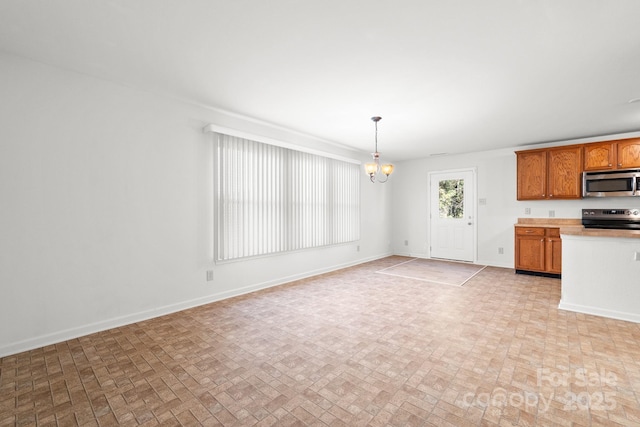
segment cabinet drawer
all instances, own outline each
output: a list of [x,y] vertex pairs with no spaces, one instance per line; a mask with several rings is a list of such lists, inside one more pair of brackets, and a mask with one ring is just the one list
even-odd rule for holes
[[545,234],[545,228],[537,227],[516,227],[516,235],[542,236],[546,235]]
[[549,237],[560,237],[560,235],[559,228],[549,228],[547,229],[546,230],[546,236]]

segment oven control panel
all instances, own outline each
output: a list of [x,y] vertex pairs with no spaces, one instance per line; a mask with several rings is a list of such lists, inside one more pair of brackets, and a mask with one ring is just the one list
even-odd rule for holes
[[630,209],[582,209],[582,214],[583,218],[588,218],[613,219],[611,220],[620,219],[624,219],[626,220],[631,219],[640,220],[640,208],[632,208]]

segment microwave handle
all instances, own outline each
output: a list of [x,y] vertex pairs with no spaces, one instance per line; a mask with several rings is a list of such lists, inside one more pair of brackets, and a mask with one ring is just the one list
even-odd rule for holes
[[634,174],[632,181],[632,196],[634,196],[636,195],[637,187],[638,176],[637,176]]

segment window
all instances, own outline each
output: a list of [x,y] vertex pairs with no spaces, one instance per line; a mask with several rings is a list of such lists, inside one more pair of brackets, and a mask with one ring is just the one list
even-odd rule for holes
[[454,180],[445,180],[439,181],[439,208],[440,218],[446,218],[459,219],[463,217],[464,213],[464,179],[456,179]]
[[359,205],[359,191],[360,177],[358,164],[224,134],[216,133],[216,256],[217,260],[229,260],[343,243],[359,239],[360,218]]

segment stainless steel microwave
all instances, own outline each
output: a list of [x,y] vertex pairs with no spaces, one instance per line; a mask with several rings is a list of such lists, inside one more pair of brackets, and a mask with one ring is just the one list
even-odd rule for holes
[[640,196],[640,169],[630,169],[626,170],[620,170],[593,172],[583,172],[583,197],[611,197]]

